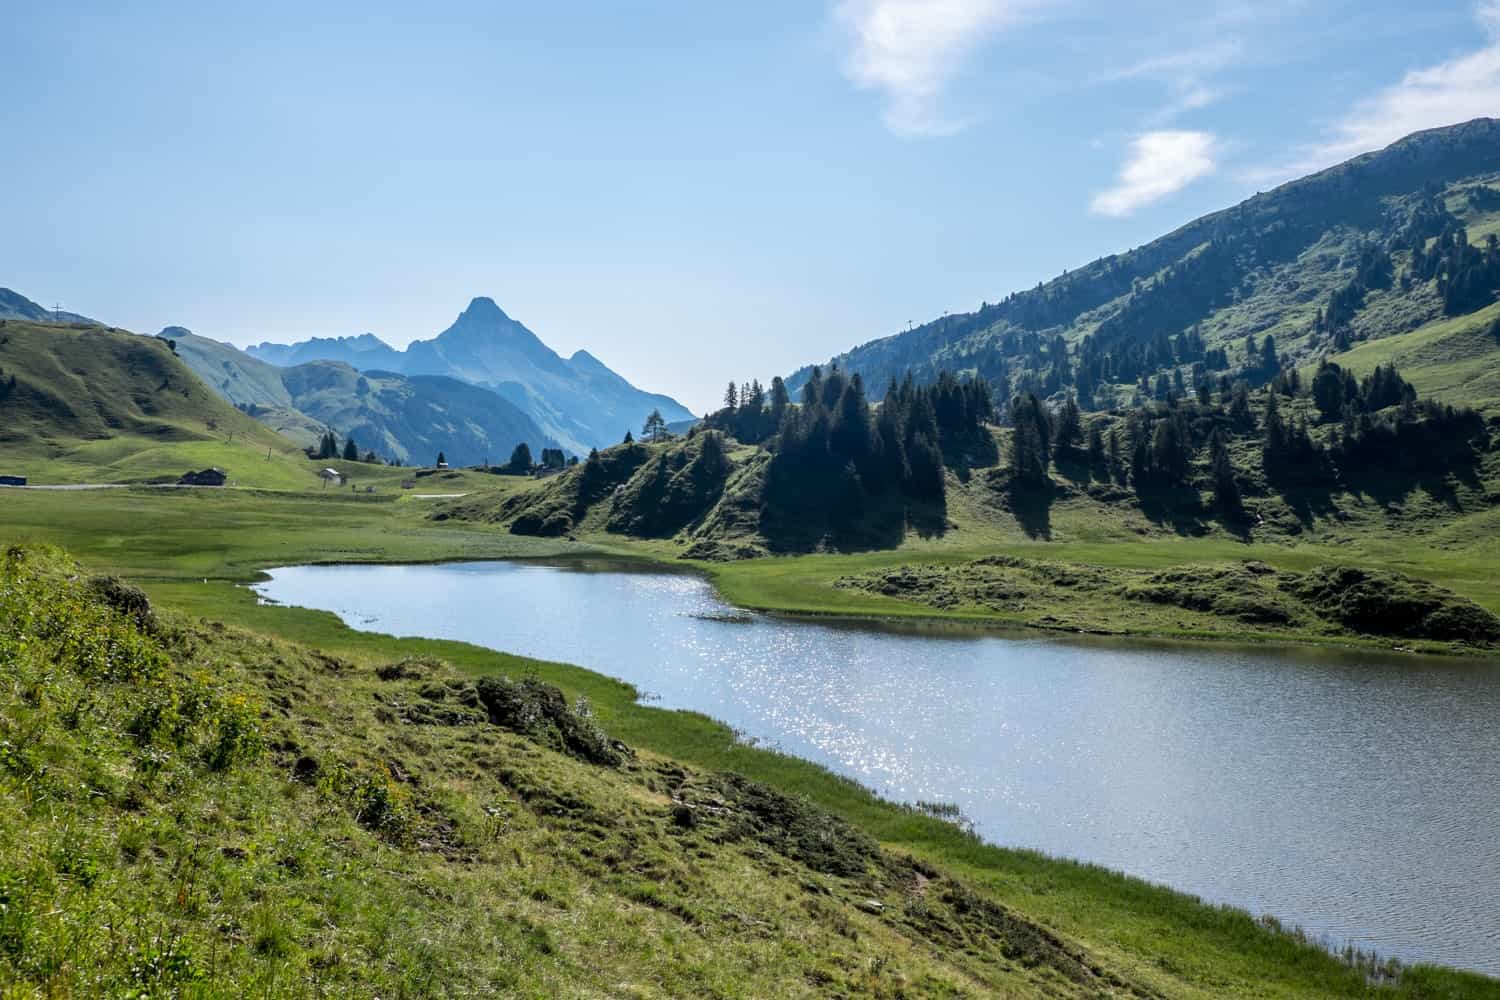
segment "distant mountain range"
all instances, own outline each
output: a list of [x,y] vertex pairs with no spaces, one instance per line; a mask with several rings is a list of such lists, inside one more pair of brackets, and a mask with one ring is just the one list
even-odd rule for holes
[[306,446],[315,444],[326,429],[333,429],[341,440],[353,438],[359,447],[404,464],[430,464],[441,451],[454,466],[505,461],[516,444],[526,442],[537,455],[542,448],[561,446],[519,408],[496,392],[445,376],[408,376],[372,369],[363,373],[343,361],[310,361],[285,367],[268,364],[232,346],[171,326],[160,335],[175,342],[178,353],[193,371],[219,394],[274,429]]
[[[930,382],[944,369],[989,379],[1001,401],[1026,390],[1055,400],[1072,393],[1086,409],[1126,404],[1141,391],[1159,395],[1161,380],[1190,387],[1200,374],[1256,375],[1257,357],[1245,347],[1251,336],[1261,352],[1268,334],[1281,358],[1304,365],[1362,342],[1405,333],[1428,323],[1482,308],[1500,296],[1500,255],[1490,248],[1500,229],[1500,122],[1487,118],[1410,135],[1387,148],[1294,181],[1198,220],[1137,249],[1103,258],[968,313],[951,315],[854,348],[826,362],[861,376],[877,398],[892,378]],[[787,379],[794,393],[810,375],[810,366]]]
[[[687,427],[695,416],[672,398],[639,390],[584,350],[563,360],[522,324],[511,319],[489,298],[478,298],[439,336],[398,351],[369,332],[355,337],[319,338],[288,345],[264,343],[245,351],[173,325],[159,335],[175,342],[182,359],[214,392],[302,445],[314,444],[329,429],[386,458],[411,463],[427,463],[441,450],[454,465],[505,461],[516,444],[526,442],[535,454],[555,446],[578,454],[619,442],[627,430],[638,433],[645,418],[655,408],[670,422]],[[12,290],[0,288],[0,318],[104,326],[86,316],[47,309]]]
[[531,330],[507,315],[490,297],[475,298],[452,325],[432,340],[418,341],[399,351],[370,333],[344,338],[319,338],[288,345],[263,343],[249,349],[249,355],[271,364],[288,365],[319,361],[341,362],[363,372],[380,371],[409,376],[441,376],[492,389],[529,415],[547,436],[576,453],[618,442],[628,430],[638,433],[645,417],[655,408],[670,422],[694,419],[693,414],[672,398],[640,390],[583,350],[566,359],[551,350]]

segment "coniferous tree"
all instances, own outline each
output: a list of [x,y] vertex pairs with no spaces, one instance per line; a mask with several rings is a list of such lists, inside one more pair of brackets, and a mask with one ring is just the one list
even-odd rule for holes
[[443,466],[447,464],[447,460],[444,452],[440,451],[436,458],[436,466]]
[[1312,383],[1312,393],[1315,404],[1319,410],[1323,421],[1330,422],[1341,419],[1345,408],[1344,390],[1345,386],[1344,373],[1340,367],[1325,360],[1321,363]]
[[803,386],[800,396],[800,402],[804,412],[821,404],[823,396],[822,376],[821,369],[814,365],[807,381]]
[[634,438],[632,432],[627,429],[624,436],[622,444],[629,445],[634,443]]
[[769,414],[772,433],[779,432],[790,406],[790,398],[784,382],[781,377],[777,376],[772,378],[770,393],[770,405]]
[[1227,415],[1233,426],[1240,430],[1247,431],[1254,428],[1255,422],[1250,406],[1248,385],[1243,381],[1238,381],[1233,388]]
[[1105,465],[1106,459],[1105,444],[1099,421],[1095,420],[1090,424],[1087,436],[1087,454],[1089,465],[1096,469],[1101,468]]
[[1011,407],[1011,422],[1013,426],[1010,461],[1013,476],[1024,482],[1040,483],[1046,480],[1051,454],[1051,423],[1044,406],[1035,394],[1029,393],[1013,399]]
[[1278,465],[1286,456],[1288,449],[1287,432],[1279,409],[1277,393],[1272,392],[1267,394],[1267,403],[1262,425],[1262,444],[1264,465],[1268,474],[1274,474]]
[[830,445],[832,449],[852,462],[860,472],[868,474],[874,453],[873,438],[868,405],[860,376],[856,374],[845,383],[830,429]]
[[358,462],[360,457],[358,447],[353,437],[351,436],[346,439],[342,453],[342,457],[344,461]]
[[879,409],[875,424],[875,435],[879,458],[885,482],[898,486],[905,483],[911,476],[900,419],[900,413],[893,382],[892,389]]
[[507,464],[507,469],[513,474],[525,474],[531,472],[534,464],[533,455],[527,442],[521,442],[514,447]]
[[1059,454],[1072,451],[1078,444],[1082,437],[1081,417],[1078,405],[1073,396],[1069,395],[1057,417],[1056,428],[1056,448]]
[[1260,368],[1268,374],[1278,372],[1281,366],[1274,338],[1271,334],[1267,334],[1261,346]]
[[1222,512],[1231,514],[1238,513],[1242,507],[1242,499],[1226,442],[1219,432],[1215,431],[1210,441],[1211,469],[1215,506]]
[[658,407],[649,414],[643,426],[643,436],[654,442],[666,434],[666,422]]
[[1149,456],[1149,469],[1154,477],[1172,485],[1180,485],[1186,480],[1192,457],[1190,436],[1182,411],[1173,411],[1169,416],[1156,422],[1152,432]]

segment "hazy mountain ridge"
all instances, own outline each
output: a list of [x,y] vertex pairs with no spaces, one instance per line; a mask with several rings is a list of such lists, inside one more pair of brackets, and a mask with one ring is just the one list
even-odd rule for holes
[[100,326],[99,322],[88,317],[65,311],[48,309],[9,288],[0,288],[0,319],[13,319],[40,322],[56,322]]
[[372,333],[367,332],[357,336],[333,338],[317,338],[291,345],[266,342],[247,349],[247,354],[279,367],[291,367],[312,361],[340,361],[357,368],[385,368],[394,370],[400,366],[400,352],[383,341]]
[[522,410],[499,393],[445,376],[407,375],[372,368],[362,373],[344,361],[311,361],[284,368],[256,358],[229,345],[171,327],[162,336],[172,336],[183,359],[216,392],[270,426],[304,445],[313,445],[326,427],[334,430],[341,440],[353,437],[360,448],[406,464],[428,464],[441,450],[454,465],[504,461],[516,445],[525,441],[535,452],[558,443]]
[[[920,382],[931,381],[941,369],[970,372],[989,379],[1004,397],[1027,388],[1048,396],[1075,390],[1086,407],[1096,387],[1101,408],[1126,401],[1136,378],[1076,382],[1048,374],[1057,366],[1051,347],[1058,337],[1067,346],[1069,365],[1083,361],[1086,340],[1094,352],[1144,352],[1154,339],[1195,333],[1203,350],[1222,349],[1236,368],[1246,363],[1239,350],[1246,336],[1274,336],[1277,349],[1299,364],[1346,349],[1353,342],[1404,333],[1446,315],[1442,276],[1401,278],[1412,271],[1411,239],[1429,241],[1451,226],[1464,226],[1475,245],[1500,229],[1500,121],[1481,119],[1415,134],[1390,146],[1294,181],[1188,224],[1144,246],[1104,258],[969,313],[956,314],[852,348],[829,362],[862,375],[874,394],[909,372]],[[1391,281],[1361,282],[1367,251],[1386,261]],[[1146,363],[1140,376],[1187,368],[1180,354],[1170,365]],[[788,379],[794,392],[807,380],[810,366]],[[1338,309],[1340,321],[1319,327],[1319,317]]]
[[275,363],[277,359],[342,361],[362,370],[376,368],[408,376],[444,376],[492,389],[526,412],[545,433],[571,450],[582,452],[619,441],[627,429],[638,432],[644,417],[657,408],[670,421],[691,419],[693,414],[668,396],[641,391],[585,350],[567,359],[562,358],[524,325],[508,316],[491,298],[476,297],[451,325],[433,340],[419,340],[398,351],[372,335],[335,339],[321,338],[290,345],[261,344],[248,350],[250,356]]

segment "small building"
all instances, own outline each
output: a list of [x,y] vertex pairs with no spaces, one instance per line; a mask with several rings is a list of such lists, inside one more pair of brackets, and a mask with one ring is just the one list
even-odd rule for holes
[[19,487],[26,486],[28,481],[26,477],[5,475],[0,475],[0,486],[6,486]]
[[435,468],[439,470],[448,470],[450,467],[449,463],[445,461],[440,461],[436,463]]
[[210,468],[199,471],[190,471],[184,474],[178,481],[178,485],[189,486],[220,487],[224,486],[227,480],[226,472],[217,468]]
[[322,469],[319,473],[320,478],[335,485],[341,485],[343,481],[343,476],[335,469],[330,467]]

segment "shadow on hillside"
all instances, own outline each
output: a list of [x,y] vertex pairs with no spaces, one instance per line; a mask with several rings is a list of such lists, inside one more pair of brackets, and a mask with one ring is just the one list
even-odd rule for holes
[[1484,483],[1480,473],[1481,455],[1464,440],[1459,439],[1449,442],[1429,442],[1425,449],[1395,448],[1380,456],[1380,461],[1351,462],[1339,470],[1329,468],[1320,480],[1308,482],[1272,480],[1276,494],[1304,527],[1311,527],[1316,521],[1340,518],[1339,496],[1358,497],[1393,512],[1401,510],[1418,492],[1455,515],[1465,510],[1459,490],[1482,491]]
[[1456,513],[1462,509],[1456,486],[1474,490],[1482,489],[1483,485],[1479,472],[1480,458],[1471,449],[1442,456],[1421,456],[1401,455],[1393,456],[1392,464],[1378,468],[1357,468],[1346,476],[1347,491],[1367,498],[1384,506],[1405,502],[1412,493],[1419,491]]
[[1000,456],[998,447],[993,437],[987,431],[964,438],[956,445],[946,440],[943,443],[943,460],[946,467],[950,469],[961,482],[967,484],[976,470],[991,468],[999,464]]
[[1160,482],[1145,481],[1135,484],[1134,489],[1137,503],[1144,516],[1154,524],[1169,528],[1182,537],[1198,537],[1209,533],[1210,525],[1217,521],[1212,510],[1204,505],[1197,488]]
[[1108,483],[1114,481],[1107,468],[1091,463],[1086,452],[1074,449],[1066,452],[1059,452],[1054,455],[1053,463],[1057,473],[1074,486],[1085,487],[1093,483]]
[[761,511],[759,531],[769,551],[778,554],[794,554],[825,550],[848,552],[887,550],[899,546],[909,530],[926,539],[942,537],[948,524],[946,502],[916,501],[891,490],[877,496],[866,495],[826,506],[777,497],[778,503],[768,503]]

